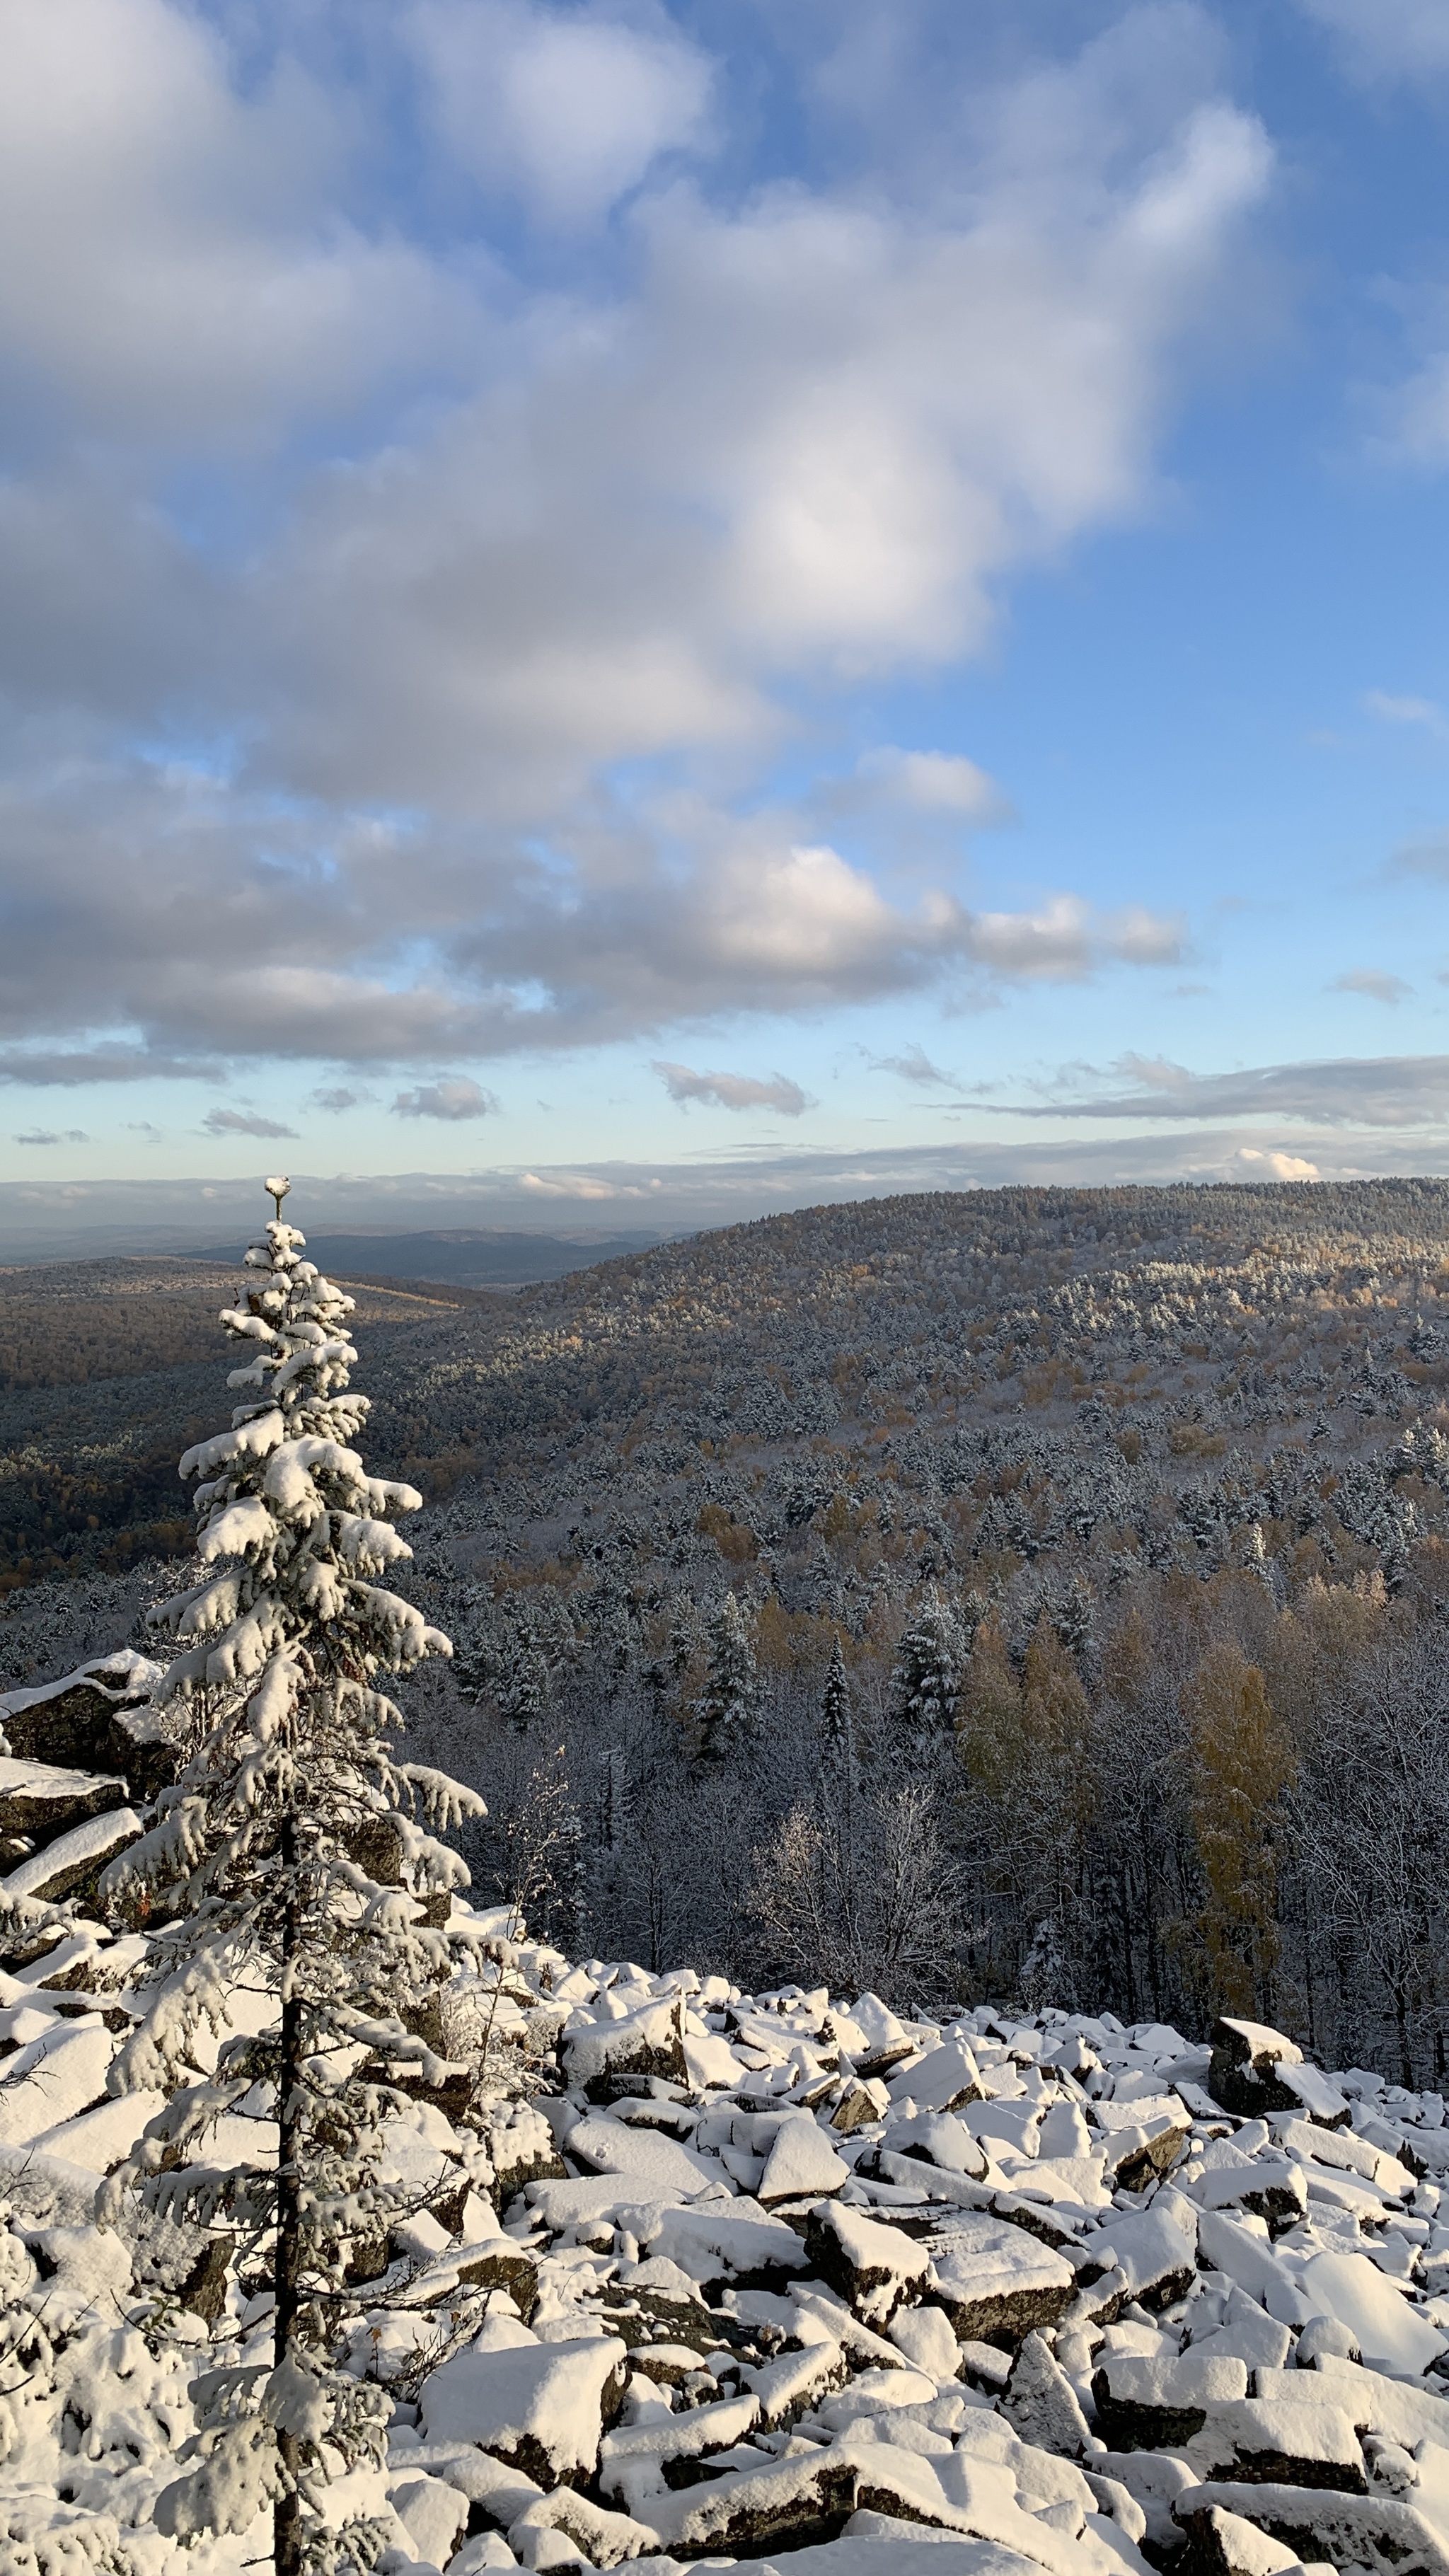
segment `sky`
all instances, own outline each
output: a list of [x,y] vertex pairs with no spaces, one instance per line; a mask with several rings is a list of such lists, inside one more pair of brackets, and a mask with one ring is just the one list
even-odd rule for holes
[[16,1242],[217,1204],[288,1167],[334,1217],[652,1230],[878,1190],[1027,1180],[1283,1179],[1449,1170],[1449,197],[1449,0],[258,0],[0,0],[0,1230]]

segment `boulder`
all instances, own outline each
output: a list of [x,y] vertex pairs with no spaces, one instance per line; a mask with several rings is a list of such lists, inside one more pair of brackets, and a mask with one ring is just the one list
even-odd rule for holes
[[622,2343],[612,2336],[555,2344],[526,2343],[502,2350],[471,2347],[447,2361],[425,2382],[422,2398],[423,2423],[429,2443],[470,2442],[546,2487],[587,2484],[595,2473],[603,2424],[616,2410],[622,2395],[627,2355]]
[[0,1696],[0,1728],[12,1757],[22,1761],[38,1761],[91,1773],[123,1775],[131,1796],[149,1800],[178,1776],[181,1755],[169,1741],[150,1699],[162,1668],[127,1649],[93,1661],[52,1682]]
[[97,1814],[124,1804],[128,1785],[120,1775],[98,1775],[38,1761],[0,1758],[0,1837],[20,1839],[25,1854]]
[[1282,2070],[1302,2065],[1302,2050],[1289,2037],[1266,2026],[1231,2017],[1220,2017],[1214,2024],[1206,2091],[1222,2107],[1240,2118],[1254,2118],[1271,2111],[1297,2112],[1303,2107],[1300,2093],[1281,2080]]
[[1080,2459],[1091,2448],[1092,2438],[1076,2392],[1041,2333],[1035,2330],[1026,2337],[1018,2353],[998,2408],[1022,2441],[1059,2455]]
[[594,2103],[607,2103],[615,2086],[631,2077],[656,2076],[683,2082],[688,2079],[683,2044],[683,2002],[679,1998],[654,2002],[615,2021],[597,2022],[565,2033],[562,2055],[569,2087],[581,2088]]
[[104,1867],[142,1833],[142,1820],[131,1808],[124,1806],[96,1813],[16,1865],[0,1883],[0,1896],[10,1899],[23,1897],[54,1904],[65,1898],[84,1898],[93,1892]]
[[763,2207],[786,2201],[834,2196],[850,2180],[850,2168],[831,2146],[826,2135],[807,2112],[787,2117],[776,2132],[756,2194]]
[[855,2315],[874,2328],[884,2328],[902,2303],[919,2299],[931,2273],[931,2256],[900,2230],[863,2216],[857,2209],[834,2206],[811,2214],[806,2224],[805,2249],[809,2266],[847,2301]]
[[1200,2354],[1190,2349],[1179,2357],[1123,2353],[1110,2356],[1093,2375],[1092,2390],[1100,2436],[1112,2449],[1125,2452],[1141,2449],[1176,2450],[1202,2431],[1210,2407],[1246,2398],[1248,2387],[1248,2367],[1238,2358]]
[[1013,2349],[1032,2331],[1055,2326],[1065,2314],[1075,2294],[1076,2276],[1070,2261],[1024,2228],[985,2214],[963,2213],[960,2220],[931,2239],[932,2279],[928,2296],[946,2314],[959,2340],[976,2340]]
[[1344,2494],[1321,2488],[1211,2481],[1185,2491],[1173,2509],[1180,2526],[1187,2532],[1195,2516],[1219,2510],[1247,2521],[1309,2563],[1377,2568],[1402,2576],[1449,2576],[1449,2548],[1428,2519],[1409,2504],[1388,2496]]

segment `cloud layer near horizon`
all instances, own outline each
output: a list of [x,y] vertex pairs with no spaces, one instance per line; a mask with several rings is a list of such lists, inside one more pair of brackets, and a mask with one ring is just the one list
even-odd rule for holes
[[39,1083],[214,1069],[218,1060],[282,1056],[417,1067],[504,1053],[632,1037],[748,1011],[809,1011],[937,986],[967,1004],[1008,985],[1173,962],[1186,933],[1167,913],[1102,913],[1070,891],[1006,912],[973,905],[943,844],[930,883],[882,868],[871,818],[980,829],[1006,802],[970,760],[881,747],[851,781],[772,807],[760,789],[805,708],[981,647],[1005,576],[1142,507],[1183,358],[1220,314],[1226,263],[1270,176],[1263,130],[1223,95],[1212,30],[1185,0],[1133,9],[1063,63],[1022,62],[945,88],[868,68],[869,10],[799,18],[790,78],[829,147],[787,186],[742,160],[728,71],[650,1],[435,0],[347,25],[338,12],[189,11],[174,0],[3,0],[0,221],[31,248],[0,280],[0,923],[0,1076]]

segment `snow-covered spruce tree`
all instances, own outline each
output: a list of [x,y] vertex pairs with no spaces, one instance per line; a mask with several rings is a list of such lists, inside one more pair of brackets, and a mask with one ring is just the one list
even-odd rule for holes
[[[247,1257],[249,1280],[223,1324],[253,1355],[228,1378],[241,1397],[228,1430],[186,1452],[180,1474],[201,1479],[193,1500],[206,1579],[155,1614],[179,1644],[158,1695],[191,1715],[191,1755],[151,1829],[107,1871],[103,1897],[147,1912],[164,1967],[108,2078],[111,2089],[176,2087],[147,2130],[128,2177],[169,2214],[226,2219],[271,2253],[276,2305],[270,2355],[210,2374],[201,2391],[207,2420],[181,2476],[158,2500],[157,2526],[173,2538],[242,2531],[271,2500],[277,2576],[370,2563],[378,2531],[329,2532],[322,2509],[327,2447],[349,2464],[378,2450],[377,2393],[329,2367],[350,2242],[378,2235],[406,2203],[378,2177],[380,2120],[399,2103],[388,2069],[410,2068],[437,2082],[445,2067],[411,2027],[453,1964],[445,1917],[464,1864],[413,1821],[419,1806],[434,1825],[484,1812],[481,1799],[439,1774],[394,1759],[390,1739],[402,1720],[376,1679],[451,1650],[447,1638],[375,1579],[410,1552],[387,1518],[420,1506],[413,1488],[370,1478],[352,1445],[369,1407],[348,1389],[352,1301],[320,1276],[280,1212],[287,1181],[268,1182],[278,1212]],[[279,2124],[277,2165],[162,2167],[188,2144],[201,2147],[216,2116],[261,2101]],[[241,1984],[276,1996],[276,2022],[258,2038],[229,2035],[227,1997]],[[195,2046],[204,2023],[222,2040],[213,2075],[196,2082]]]
[[831,1771],[842,1776],[853,1774],[854,1766],[853,1732],[849,1685],[839,1630],[833,1633],[831,1653],[821,1700],[819,1729],[822,1761]]
[[736,1595],[730,1590],[710,1627],[708,1672],[699,1706],[700,1754],[708,1762],[720,1761],[742,1752],[753,1729],[757,1697],[755,1657]]
[[964,1660],[960,1630],[947,1605],[933,1588],[914,1623],[901,1640],[891,1683],[891,1708],[912,1755],[927,1763],[940,1760],[951,1747]]

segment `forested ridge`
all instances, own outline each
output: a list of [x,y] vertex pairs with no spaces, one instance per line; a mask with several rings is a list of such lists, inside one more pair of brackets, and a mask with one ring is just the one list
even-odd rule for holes
[[[380,1459],[431,1494],[407,1587],[458,1642],[457,1663],[419,1695],[419,1737],[488,1793],[493,1819],[472,1834],[485,1892],[522,1892],[562,1944],[650,1963],[704,1955],[737,1973],[867,1982],[904,2005],[1009,1995],[1206,2027],[1223,2008],[1278,2022],[1320,2053],[1423,2085],[1442,2076],[1449,1729],[1449,1187],[1381,1182],[1334,1186],[963,1193],[811,1209],[630,1256],[483,1309],[364,1307],[358,1328]],[[4,1396],[6,1494],[40,1472],[82,1478],[149,1424],[157,1453],[215,1400],[188,1333],[185,1367]],[[0,1650],[12,1681],[113,1644],[145,1603],[150,1574],[115,1570],[125,1528],[59,1540],[9,1597]]]

